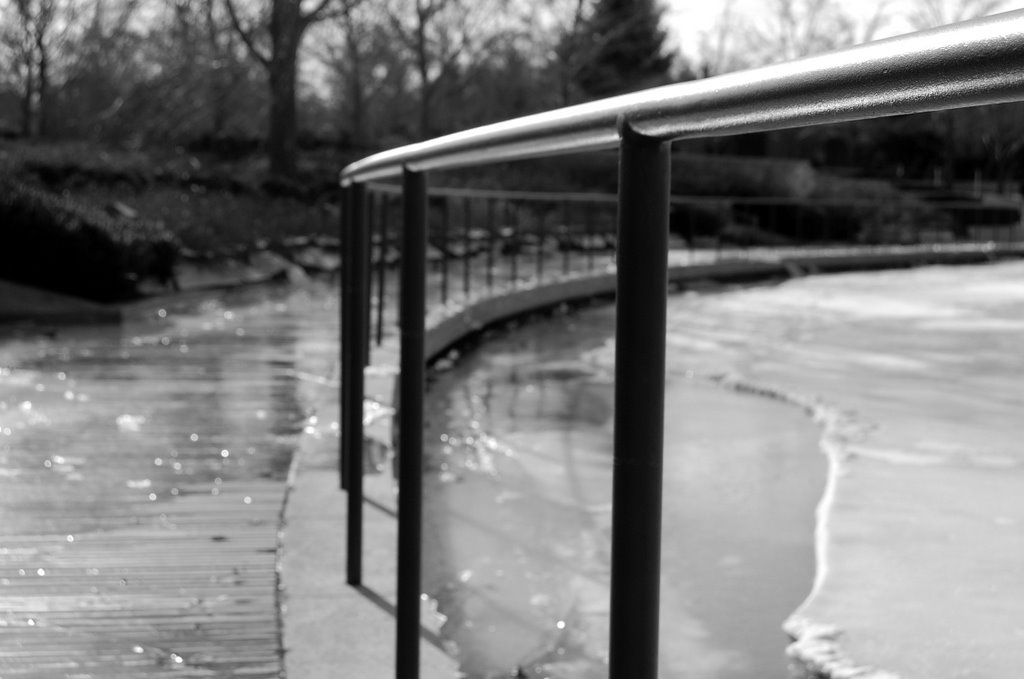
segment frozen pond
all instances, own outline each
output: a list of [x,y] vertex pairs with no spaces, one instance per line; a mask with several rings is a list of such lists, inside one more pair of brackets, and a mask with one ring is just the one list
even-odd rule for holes
[[[472,677],[498,677],[518,666],[525,677],[606,677],[611,479],[612,365],[604,356],[614,331],[614,311],[605,307],[539,321],[495,337],[438,378],[431,388],[428,436],[426,591],[438,598],[440,611],[449,616],[442,633],[458,646],[463,669]],[[679,367],[668,379],[662,597],[662,676],[728,679],[787,676],[782,621],[808,595],[814,575],[814,509],[824,488],[825,460],[818,447],[819,430],[801,408],[720,387]]]
[[[796,650],[814,661],[832,658],[849,669],[867,663],[909,677],[1010,676],[1024,659],[1019,622],[1024,589],[1019,563],[1024,551],[1024,462],[1019,435],[1024,363],[1024,263],[984,265],[811,277],[768,286],[670,298],[661,664],[663,677],[787,677],[781,624],[803,640]],[[611,309],[548,320],[498,337],[438,378],[431,391],[427,588],[448,617],[443,633],[459,647],[464,668],[472,676],[497,676],[518,664],[526,677],[601,677],[605,673],[610,475]],[[817,543],[812,543],[815,504],[824,496]]]
[[1024,553],[1024,455],[1020,435],[1024,398],[1020,377],[1024,371],[1024,263],[1017,261],[981,266],[947,267],[815,277],[791,281],[778,287],[745,290],[716,297],[675,298],[671,303],[670,358],[677,366],[698,366],[702,372],[723,374],[733,382],[788,395],[816,406],[826,425],[825,445],[835,463],[816,590],[789,625],[808,638],[801,651],[819,659],[837,651],[854,665],[869,664],[905,677],[984,677],[1017,675],[1024,661],[1022,557]]

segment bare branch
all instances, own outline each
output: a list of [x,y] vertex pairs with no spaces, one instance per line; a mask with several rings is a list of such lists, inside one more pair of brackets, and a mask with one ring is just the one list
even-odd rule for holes
[[301,14],[300,20],[307,25],[328,17],[324,15],[328,6],[331,4],[332,0],[321,0],[312,10],[307,13]]
[[364,0],[341,0],[339,7],[329,9],[334,0],[321,0],[318,5],[309,12],[303,15],[301,20],[307,25],[325,20],[347,17],[351,12],[364,2]]
[[269,56],[261,52],[257,46],[253,37],[251,29],[247,29],[242,26],[234,6],[231,0],[224,0],[233,27],[239,35],[253,57],[265,67],[269,69],[271,61]]

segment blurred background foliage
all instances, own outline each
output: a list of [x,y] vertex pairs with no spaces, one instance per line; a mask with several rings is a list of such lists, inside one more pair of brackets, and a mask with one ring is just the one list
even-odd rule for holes
[[[332,164],[372,151],[512,117],[646,87],[807,55],[874,38],[896,11],[889,2],[868,3],[855,9],[837,0],[770,0],[756,19],[736,15],[735,0],[722,0],[718,20],[701,31],[699,45],[679,45],[667,38],[664,8],[650,0],[153,0],[0,0],[0,133],[7,138],[91,142],[122,150],[177,149],[229,161],[261,156],[266,172],[286,179],[303,178],[301,157],[306,151],[333,150]],[[798,136],[779,134],[707,142],[694,150],[745,155],[802,157],[824,166],[854,167],[871,176],[951,180],[976,174],[1003,184],[1019,181],[1024,114],[1018,105],[804,130]],[[917,28],[992,13],[1006,3],[996,0],[914,0],[902,8],[904,23]]]
[[[0,0],[0,178],[107,214],[118,226],[157,238],[145,224],[154,224],[183,248],[206,252],[243,242],[336,231],[338,169],[367,153],[479,125],[630,91],[813,54],[877,37],[896,20],[914,30],[1004,10],[1005,0],[870,0],[855,5],[837,0],[767,0],[751,15],[733,0],[718,0],[717,19],[697,32],[697,44],[680,44],[666,7],[653,0]],[[1024,174],[1024,105],[1016,104],[678,143],[673,190],[678,196],[773,196],[812,201],[854,196],[862,201],[921,203],[923,192],[957,197],[1018,193]],[[615,192],[615,157],[553,159],[449,173],[439,183],[486,188]],[[754,206],[745,213],[691,207],[691,221],[748,229],[770,221]],[[834,208],[808,207],[799,217],[804,224],[849,219]],[[14,223],[0,212],[2,227]]]

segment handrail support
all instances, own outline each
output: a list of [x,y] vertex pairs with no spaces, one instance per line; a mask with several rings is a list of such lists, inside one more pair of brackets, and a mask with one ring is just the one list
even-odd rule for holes
[[406,170],[403,175],[403,221],[400,296],[400,365],[398,407],[399,438],[397,447],[399,487],[398,510],[398,548],[396,626],[396,678],[401,679],[416,679],[419,675],[422,509],[423,442],[425,371],[425,294],[427,211],[426,177],[424,173]]
[[350,308],[342,314],[347,323],[343,330],[343,341],[349,345],[342,368],[342,377],[347,383],[342,424],[346,431],[344,441],[345,479],[348,493],[347,512],[347,583],[354,586],[361,584],[362,562],[363,446],[364,365],[368,349],[369,304],[368,247],[368,227],[366,217],[365,186],[362,182],[350,185],[347,204],[349,253],[346,258],[349,270],[344,277],[349,291],[344,300]]
[[614,435],[609,678],[614,679],[657,679],[658,655],[662,477],[666,327],[670,143],[639,136],[625,123],[620,148],[619,182]]

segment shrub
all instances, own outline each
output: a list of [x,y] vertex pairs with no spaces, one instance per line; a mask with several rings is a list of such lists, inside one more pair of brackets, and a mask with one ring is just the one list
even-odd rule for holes
[[176,250],[161,225],[150,222],[115,219],[101,212],[81,206],[66,198],[30,187],[8,178],[0,177],[0,236],[3,240],[3,253],[0,257],[0,277],[54,291],[102,302],[125,300],[136,295],[136,281],[150,275],[165,279]]

